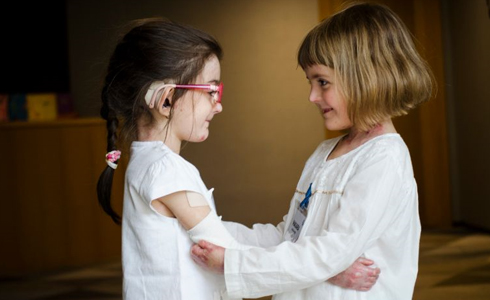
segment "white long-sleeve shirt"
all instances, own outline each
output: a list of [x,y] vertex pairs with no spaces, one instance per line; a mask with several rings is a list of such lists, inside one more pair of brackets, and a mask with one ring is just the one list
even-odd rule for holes
[[[346,154],[334,159],[326,160],[340,138],[336,138],[322,142],[307,162],[292,200],[288,215],[277,227],[270,225],[256,225],[254,230],[246,230],[238,226],[226,225],[239,241],[268,248],[254,248],[246,250],[227,249],[225,253],[225,278],[227,291],[230,297],[254,298],[274,294],[274,300],[291,299],[346,299],[407,300],[412,298],[418,267],[418,257],[421,226],[419,221],[417,187],[414,177],[408,149],[399,134],[387,134],[377,137]],[[377,282],[369,292],[363,292],[341,288],[325,281],[348,267],[360,256],[371,258],[382,271]],[[303,199],[311,182],[312,190],[307,217],[297,242],[283,242],[290,224],[299,204]]]

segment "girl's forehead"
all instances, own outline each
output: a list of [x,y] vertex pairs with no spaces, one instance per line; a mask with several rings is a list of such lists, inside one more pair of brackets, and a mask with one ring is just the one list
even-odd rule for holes
[[204,67],[202,71],[198,76],[198,80],[199,79],[205,83],[216,83],[220,81],[220,77],[221,73],[220,63],[217,57],[213,55],[206,61]]
[[305,68],[305,72],[308,78],[312,79],[318,77],[333,77],[334,75],[334,70],[324,65],[316,64],[317,65],[312,65]]

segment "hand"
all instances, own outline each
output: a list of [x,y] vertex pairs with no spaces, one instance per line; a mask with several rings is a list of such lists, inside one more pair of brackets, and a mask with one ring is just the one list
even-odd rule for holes
[[205,269],[209,271],[216,272],[220,274],[224,274],[224,260],[225,248],[215,245],[209,242],[203,241],[199,241],[199,243],[192,246],[191,251],[191,256],[194,261],[199,265]]
[[341,287],[361,291],[369,291],[375,283],[376,283],[380,273],[380,269],[369,267],[374,264],[374,261],[364,258],[360,257],[348,268],[334,277],[330,278],[328,282]]

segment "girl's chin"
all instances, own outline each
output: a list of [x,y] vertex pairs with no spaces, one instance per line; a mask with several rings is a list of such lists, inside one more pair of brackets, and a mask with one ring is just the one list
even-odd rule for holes
[[205,132],[201,133],[201,134],[197,136],[193,136],[193,138],[188,142],[201,142],[205,141],[208,137],[209,136],[209,132]]
[[330,131],[337,131],[348,130],[353,127],[349,124],[338,124],[330,122],[327,120],[325,120],[324,124],[326,129]]

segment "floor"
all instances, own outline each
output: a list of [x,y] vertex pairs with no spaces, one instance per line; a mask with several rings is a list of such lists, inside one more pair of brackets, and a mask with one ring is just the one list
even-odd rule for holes
[[474,300],[490,299],[490,234],[481,232],[470,232],[466,230],[458,230],[449,232],[426,232],[422,233],[419,266],[419,271],[413,299],[418,300],[465,300],[469,299]]
[[[413,299],[420,300],[464,300],[468,299],[475,300],[490,299],[490,234],[481,232],[458,229],[449,231],[423,232],[421,240],[420,265],[419,274]],[[40,277],[4,281],[0,281],[0,300],[94,300],[98,299],[105,300],[121,299],[121,266],[118,261],[105,264],[52,274]]]

